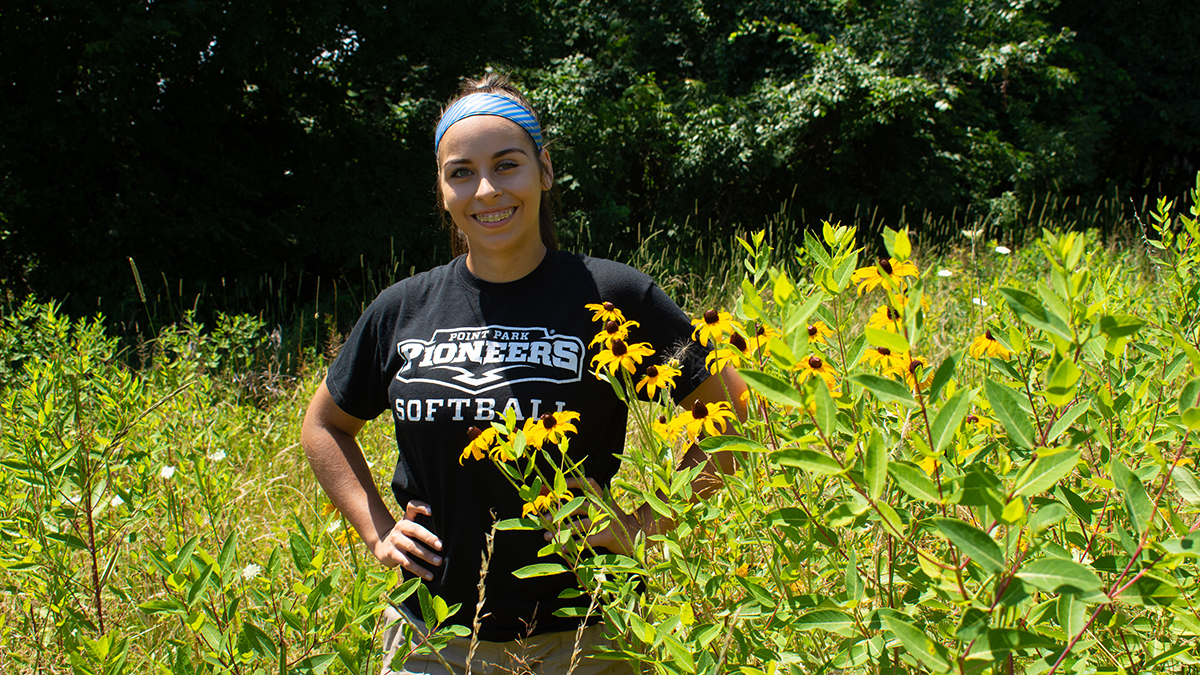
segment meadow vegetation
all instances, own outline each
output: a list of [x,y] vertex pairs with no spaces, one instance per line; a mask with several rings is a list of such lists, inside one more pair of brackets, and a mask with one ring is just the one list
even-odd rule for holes
[[[751,387],[749,421],[736,425],[717,407],[674,410],[661,388],[633,409],[625,463],[609,494],[566,489],[573,468],[547,440],[570,450],[570,419],[499,420],[468,461],[494,461],[530,505],[496,524],[500,528],[547,528],[556,533],[543,562],[520,574],[575,574],[618,639],[615,653],[657,673],[1195,673],[1200,506],[1193,431],[1200,428],[1200,270],[1200,183],[1188,206],[1161,201],[1153,216],[1116,246],[1093,230],[1046,229],[1020,246],[968,229],[947,248],[924,250],[913,229],[883,230],[884,254],[864,255],[852,227],[826,223],[793,245],[778,226],[740,236],[702,274],[645,251],[634,262],[656,275],[696,319],[697,337],[713,345],[712,367],[737,366]],[[24,673],[378,673],[381,608],[415,592],[436,635],[415,645],[427,650],[461,629],[442,625],[447,605],[374,563],[315,484],[297,441],[304,407],[337,345],[336,336],[294,344],[253,316],[221,315],[208,327],[186,312],[150,340],[124,351],[99,317],[71,321],[51,302],[7,307],[0,330],[0,669]],[[678,525],[666,533],[634,537],[631,555],[595,555],[579,542],[572,515],[586,510],[592,528],[643,501]],[[684,445],[696,440],[707,450],[733,452],[738,467],[708,499],[693,499],[690,471],[674,471]],[[595,348],[595,371],[631,400],[645,373],[623,367],[643,348],[633,327]],[[395,451],[388,419],[370,423],[360,439],[377,476],[386,476]]]

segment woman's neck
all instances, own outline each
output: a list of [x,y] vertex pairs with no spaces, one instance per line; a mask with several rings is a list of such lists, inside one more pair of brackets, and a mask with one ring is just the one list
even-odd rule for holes
[[476,278],[493,283],[504,283],[519,280],[534,271],[545,257],[548,250],[544,244],[539,241],[537,246],[528,248],[512,255],[480,254],[468,251],[466,259],[467,268]]

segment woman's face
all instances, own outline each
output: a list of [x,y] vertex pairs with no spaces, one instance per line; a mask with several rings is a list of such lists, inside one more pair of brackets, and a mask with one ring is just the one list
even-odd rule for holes
[[471,257],[490,255],[515,256],[540,254],[543,249],[539,228],[539,208],[542,192],[552,186],[549,155],[544,149],[540,154],[547,171],[542,171],[532,139],[524,129],[508,119],[490,115],[478,115],[461,120],[450,127],[442,137],[438,152],[439,180],[443,206],[467,239]]

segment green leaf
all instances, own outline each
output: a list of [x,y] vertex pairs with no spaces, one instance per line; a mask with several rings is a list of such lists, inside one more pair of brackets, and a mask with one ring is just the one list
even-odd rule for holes
[[1099,324],[1100,330],[1107,336],[1111,338],[1127,337],[1136,333],[1147,323],[1138,317],[1126,314],[1116,314],[1101,317]]
[[739,373],[748,385],[758,393],[774,403],[803,409],[807,407],[803,395],[785,381],[766,373],[749,369],[739,369]]
[[1178,411],[1182,421],[1189,430],[1195,430],[1200,429],[1200,377],[1189,381],[1181,388],[1178,400]]
[[809,449],[797,449],[793,448],[774,453],[770,456],[772,461],[781,465],[798,467],[807,471],[828,475],[842,474],[843,469],[836,460],[825,454]]
[[821,377],[813,377],[808,380],[814,392],[814,403],[815,410],[814,419],[818,427],[827,437],[831,437],[836,431],[836,423],[837,407],[830,394],[828,387]]
[[522,579],[549,576],[570,572],[567,568],[560,564],[554,563],[540,563],[525,566],[516,570],[512,574],[517,578]]
[[932,450],[938,454],[942,453],[954,435],[969,410],[975,391],[962,390],[957,393],[940,409],[931,426],[932,442]]
[[139,609],[148,614],[165,613],[174,613],[184,615],[188,614],[188,609],[186,605],[180,601],[174,598],[165,598],[163,599],[152,600],[138,605]]
[[937,529],[951,541],[961,551],[969,557],[988,573],[997,574],[1004,570],[1004,556],[1000,548],[994,540],[984,532],[965,522],[952,518],[934,518],[933,522]]
[[875,505],[882,521],[889,530],[896,536],[905,537],[905,529],[899,516],[892,506],[884,501],[877,501]]
[[1101,589],[1101,581],[1093,569],[1078,562],[1064,558],[1046,557],[1021,565],[1016,575],[1019,579],[1044,591],[1057,592],[1064,588],[1076,591],[1097,591]]
[[1058,481],[1072,472],[1080,457],[1080,451],[1076,449],[1071,449],[1052,454],[1042,453],[1019,473],[1016,480],[1014,496],[1033,496],[1041,493],[1053,487]]
[[1086,621],[1086,603],[1076,595],[1068,593],[1059,596],[1057,602],[1057,610],[1059,625],[1069,638],[1079,634],[1084,628]]
[[1047,311],[1041,301],[1034,295],[1019,289],[1003,287],[998,289],[1012,311],[1023,321],[1065,341],[1073,342],[1074,338],[1069,329],[1063,321],[1057,314]]
[[1172,539],[1161,542],[1161,547],[1169,553],[1180,555],[1185,555],[1195,557],[1200,557],[1200,530],[1189,534],[1181,538]]
[[961,359],[963,351],[959,351],[948,356],[944,359],[935,372],[927,393],[929,401],[936,401],[942,389],[950,380],[955,374],[958,363]]
[[865,332],[868,342],[873,345],[879,347],[885,347],[895,353],[907,354],[911,349],[907,339],[901,334],[871,327],[866,327]]
[[872,429],[868,440],[864,460],[864,471],[870,497],[874,500],[879,498],[885,485],[888,465],[888,454],[878,430]]
[[965,658],[970,661],[981,660],[992,662],[1002,660],[1011,652],[1017,650],[1028,650],[1054,647],[1058,644],[1050,638],[1028,631],[1013,629],[991,629],[973,644],[970,652]]
[[1193,367],[1194,372],[1200,373],[1200,353],[1177,331],[1172,331],[1172,335],[1177,345],[1183,350]]
[[1063,358],[1059,362],[1047,379],[1047,388],[1043,395],[1050,404],[1060,407],[1066,404],[1075,398],[1078,381],[1081,375],[1079,368],[1070,360]]
[[1141,534],[1149,525],[1154,515],[1154,506],[1149,498],[1144,485],[1140,479],[1114,454],[1110,461],[1110,473],[1116,486],[1124,495],[1126,509],[1135,533]]
[[1014,390],[987,377],[984,384],[987,398],[992,407],[994,412],[1004,427],[1010,439],[1022,448],[1032,450],[1035,446],[1035,433],[1034,428],[1027,413],[1022,409],[1018,393]]
[[1046,440],[1048,444],[1054,443],[1070,426],[1077,419],[1090,409],[1090,400],[1083,400],[1070,408],[1060,417],[1055,422],[1052,426]]
[[1200,483],[1195,476],[1188,468],[1181,466],[1176,466],[1171,474],[1172,480],[1175,484],[1181,496],[1188,502],[1193,505],[1200,504]]
[[951,670],[952,664],[949,654],[945,647],[931,639],[926,633],[910,623],[890,614],[882,614],[883,621],[887,627],[900,641],[908,653],[922,661],[925,665],[935,672],[946,672]]
[[887,403],[897,402],[909,405],[915,405],[915,401],[907,387],[895,380],[871,374],[858,374],[849,377],[848,379],[860,385],[868,390],[882,402]]
[[795,620],[791,624],[795,630],[801,631],[820,630],[832,633],[837,633],[846,629],[852,629],[856,626],[853,617],[845,612],[829,609],[820,609],[806,613]]
[[904,492],[919,500],[932,503],[940,503],[941,499],[936,484],[917,466],[904,462],[888,462],[888,472]]
[[336,653],[314,655],[306,658],[294,665],[289,672],[308,673],[315,675],[320,675],[326,671],[329,667],[337,658]]

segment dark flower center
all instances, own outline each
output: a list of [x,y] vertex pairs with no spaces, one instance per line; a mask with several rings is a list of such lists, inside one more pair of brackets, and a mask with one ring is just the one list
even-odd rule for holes
[[889,275],[893,274],[893,269],[891,265],[889,260],[884,258],[879,258],[878,261],[879,265],[885,273]]
[[739,334],[735,332],[730,336],[730,344],[740,351],[746,351],[748,345],[743,337]]
[[718,323],[719,319],[719,313],[714,309],[709,309],[704,312],[703,317],[704,320],[707,324],[712,325]]
[[604,302],[603,304],[603,308],[607,311],[612,312],[615,308],[615,306],[610,302]]
[[614,355],[619,357],[625,355],[627,352],[627,347],[625,343],[621,340],[617,339],[618,340],[614,340],[611,346],[611,350]]
[[658,423],[662,425],[667,425],[668,421],[665,415],[660,414],[658,418]]
[[476,427],[472,426],[467,430],[468,441],[471,442],[475,441],[483,432]]
[[811,369],[815,370],[819,370],[822,368],[823,364],[822,360],[817,356],[813,356],[808,359],[808,364]]
[[650,378],[655,378],[659,375],[657,367],[653,365],[649,365],[646,369],[646,376]]
[[900,313],[895,309],[891,307],[887,307],[887,318],[894,321],[900,318]]
[[760,337],[766,335],[766,330],[765,325],[759,325],[756,330],[756,336]]
[[885,347],[878,347],[877,350],[880,355],[886,357],[891,355],[890,349]]
[[968,423],[975,424],[979,423],[979,418],[972,414],[968,414],[965,419]]
[[817,335],[819,331],[815,325],[808,325],[807,328],[808,336],[813,337]]
[[995,341],[995,339],[990,331],[990,329],[985,329],[985,339],[986,339],[990,341]]
[[616,321],[610,320],[605,323],[605,330],[610,334],[614,334],[618,332],[619,326]]
[[557,421],[551,412],[541,415],[540,420],[543,426],[547,429],[552,429],[557,423]]
[[703,419],[708,415],[708,411],[706,405],[698,400],[693,404],[692,415],[694,419]]
[[917,370],[925,365],[924,362],[918,359],[913,359],[915,360],[910,361],[908,368],[910,372],[915,374]]

